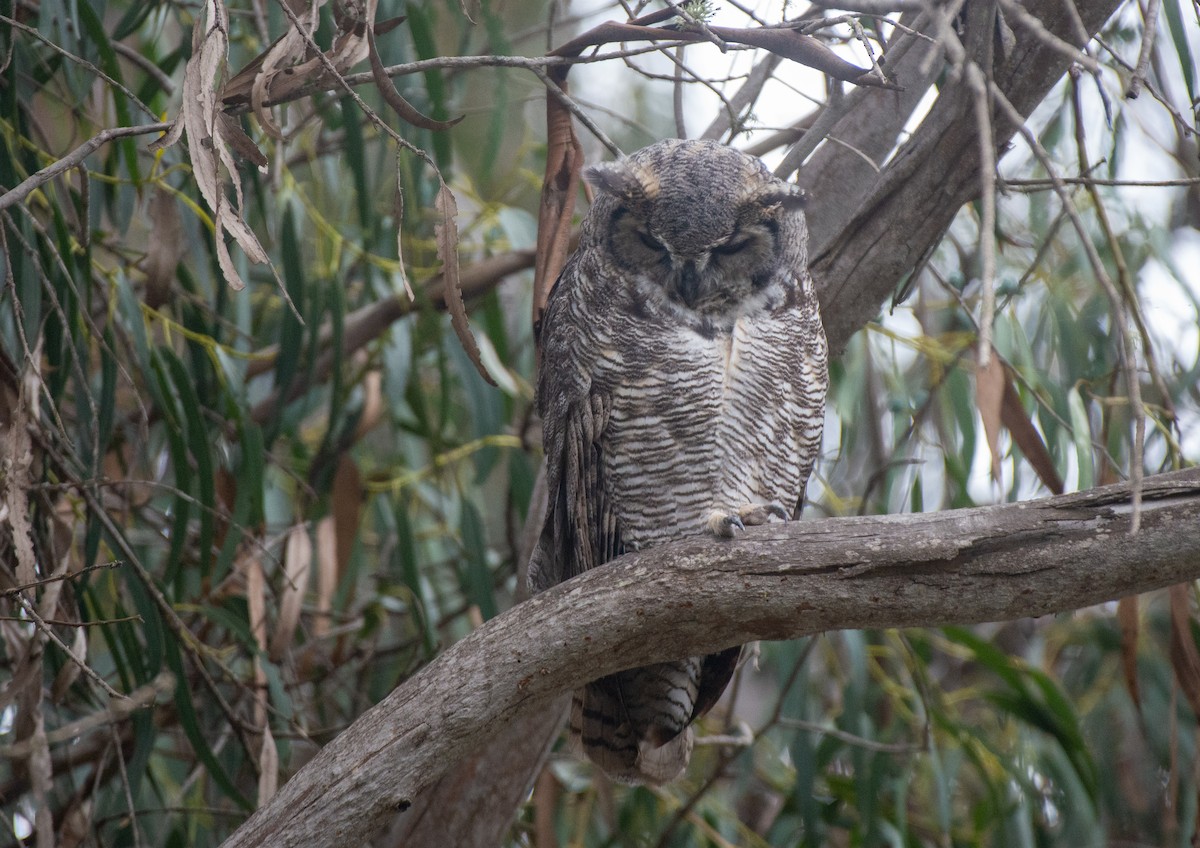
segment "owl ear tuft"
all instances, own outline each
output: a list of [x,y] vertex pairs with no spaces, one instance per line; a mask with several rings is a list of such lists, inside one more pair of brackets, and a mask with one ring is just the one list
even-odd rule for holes
[[788,183],[775,183],[768,186],[758,193],[755,200],[765,208],[778,205],[789,211],[803,209],[807,205],[808,196],[799,186]]
[[584,178],[599,191],[611,194],[627,202],[635,202],[654,195],[644,176],[627,162],[621,161],[612,163],[604,163],[585,169]]

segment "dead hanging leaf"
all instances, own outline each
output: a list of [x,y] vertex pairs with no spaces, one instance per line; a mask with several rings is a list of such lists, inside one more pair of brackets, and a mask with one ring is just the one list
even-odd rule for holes
[[250,626],[259,650],[253,658],[254,684],[254,702],[253,723],[259,734],[257,760],[259,773],[258,800],[260,808],[274,795],[278,786],[278,753],[269,722],[269,694],[267,677],[262,662],[261,654],[267,651],[266,594],[266,582],[261,560],[255,553],[247,553],[239,558],[235,568],[243,576]]
[[404,173],[400,166],[399,158],[402,148],[397,145],[397,163],[395,171],[396,185],[396,190],[394,208],[394,219],[396,231],[396,239],[398,271],[404,289],[410,301],[415,301],[415,295],[405,269],[405,265],[403,245],[403,225],[405,205],[404,201],[403,178]]
[[1200,715],[1200,656],[1191,627],[1191,607],[1190,600],[1191,584],[1181,584],[1169,588],[1171,628],[1170,647],[1171,664],[1181,688],[1191,708],[1196,715]]
[[[193,53],[185,68],[181,113],[194,175],[201,193],[213,213],[214,237],[219,267],[228,285],[236,291],[246,286],[235,267],[224,238],[225,233],[231,235],[252,263],[267,263],[268,257],[257,237],[241,217],[243,203],[241,183],[230,145],[245,147],[242,140],[232,133],[229,122],[224,119],[218,91],[219,83],[226,67],[228,48],[228,14],[222,0],[206,0],[203,15],[198,16],[193,33]],[[226,176],[234,191],[237,203],[231,203],[226,195]]]
[[358,421],[353,437],[353,441],[357,442],[371,430],[379,424],[383,417],[384,407],[382,396],[382,372],[376,368],[365,373],[362,383],[364,397],[362,413]]
[[1063,494],[1064,484],[1056,469],[1052,458],[1041,436],[1024,410],[1015,386],[1011,370],[1005,363],[1005,379],[1001,410],[1001,422],[1009,431],[1016,445],[1033,468],[1044,485],[1054,494]]
[[449,120],[438,120],[425,116],[409,103],[398,91],[379,57],[375,39],[374,27],[368,23],[366,27],[366,35],[368,46],[368,55],[373,78],[380,94],[401,119],[417,127],[433,131],[447,130],[463,120],[464,116]]
[[343,453],[339,459],[332,486],[332,514],[336,536],[336,556],[338,581],[347,572],[354,545],[357,539],[363,500],[363,487],[358,467],[351,454]]
[[297,13],[297,19],[303,31],[294,24],[259,57],[261,61],[257,72],[253,74],[250,90],[251,106],[261,126],[274,138],[283,140],[283,132],[274,120],[266,104],[268,99],[270,82],[282,71],[289,70],[306,57],[309,40],[319,21],[318,13],[319,3],[314,2],[309,5],[307,21]]
[[[547,148],[546,168],[539,208],[533,306],[533,326],[536,334],[549,293],[566,262],[570,251],[571,226],[583,159],[582,147],[574,131],[571,113],[556,97],[547,96]],[[550,70],[551,80],[567,93],[566,68]]]
[[186,250],[187,244],[176,198],[160,186],[154,190],[149,202],[150,235],[144,262],[142,267],[146,275],[145,292],[145,301],[150,308],[157,309],[169,300],[176,269]]
[[445,182],[441,182],[435,205],[441,220],[435,226],[437,253],[443,264],[444,296],[447,309],[451,316],[451,323],[465,351],[481,376],[492,386],[497,385],[482,364],[480,351],[469,326],[461,289],[458,262],[457,205],[453,194]]
[[300,522],[289,530],[284,555],[284,577],[280,592],[279,615],[270,645],[269,658],[277,663],[292,643],[300,617],[301,607],[307,587],[312,561],[313,549],[306,524]]
[[233,152],[240,158],[250,162],[260,169],[265,169],[268,164],[267,158],[242,128],[241,124],[234,117],[222,112],[219,117],[223,137]]
[[[235,74],[222,91],[223,104],[233,110],[251,104],[260,117],[270,105],[296,99],[303,93],[330,88],[336,81],[330,70],[341,76],[367,57],[366,24],[374,20],[379,0],[366,0],[365,3],[335,3],[333,19],[337,28],[331,49],[322,56],[315,53],[311,44],[312,26],[306,24],[307,38],[292,27],[287,34]],[[375,25],[376,34],[382,35],[398,26],[405,18],[393,18]],[[267,57],[276,50],[276,57],[268,66]],[[286,38],[289,42],[286,46],[276,47]],[[313,5],[323,5],[323,0]]]
[[1142,711],[1137,671],[1137,658],[1139,637],[1138,618],[1138,597],[1134,595],[1121,598],[1117,606],[1117,617],[1120,633],[1121,662],[1124,680],[1130,696],[1139,715]]
[[316,543],[317,581],[316,613],[312,622],[312,631],[315,637],[321,637],[327,634],[330,630],[332,601],[338,583],[337,538],[333,515],[327,515],[317,521],[315,529]]
[[978,364],[976,370],[976,383],[977,401],[985,431],[992,464],[992,474],[995,481],[1002,486],[1001,458],[999,452],[999,440],[1001,424],[1001,407],[1004,391],[1005,378],[1004,367],[997,354],[993,349],[985,362]]
[[263,725],[261,747],[258,759],[259,774],[257,803],[260,808],[266,805],[276,793],[278,786],[278,780],[279,760],[277,746],[269,725]]
[[976,368],[977,399],[992,461],[993,478],[1001,484],[999,438],[1001,425],[1008,430],[1015,444],[1038,475],[1043,484],[1055,494],[1063,493],[1063,484],[1040,434],[1025,411],[1015,387],[1012,371],[993,347],[988,358],[988,365]]
[[242,575],[250,627],[260,651],[265,652],[267,648],[266,596],[265,577],[260,559],[252,553],[248,552],[240,556],[234,568]]

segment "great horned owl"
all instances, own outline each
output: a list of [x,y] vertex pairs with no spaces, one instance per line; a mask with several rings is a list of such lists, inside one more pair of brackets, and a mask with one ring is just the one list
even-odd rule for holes
[[[596,200],[583,224],[580,244],[551,292],[541,326],[542,367],[537,390],[547,464],[548,515],[530,564],[530,586],[537,592],[631,551],[706,532],[725,537],[772,517],[796,518],[820,444],[827,384],[827,345],[807,264],[807,233],[800,190],[773,177],[759,160],[713,142],[670,140],[651,145],[621,161],[590,168],[586,176],[596,190]],[[736,668],[739,646],[717,654],[633,669],[595,681],[575,693],[571,729],[587,755],[617,780],[663,784],[686,768],[692,745],[691,723],[716,702]]]

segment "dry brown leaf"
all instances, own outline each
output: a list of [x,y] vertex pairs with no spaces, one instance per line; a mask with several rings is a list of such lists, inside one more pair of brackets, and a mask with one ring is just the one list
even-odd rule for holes
[[157,187],[149,200],[149,218],[151,226],[145,259],[142,267],[146,275],[145,300],[149,308],[156,309],[168,301],[177,265],[185,253],[187,245],[177,201],[173,195],[161,187]]
[[378,56],[373,25],[368,24],[366,28],[369,61],[375,83],[380,94],[401,119],[417,127],[433,131],[446,130],[460,122],[465,116],[443,121],[431,118],[421,113],[399,93]]
[[[338,75],[344,74],[367,56],[365,24],[374,20],[379,0],[368,0],[361,4],[335,4],[334,19],[338,28],[331,49],[322,56],[314,54],[310,41],[291,26],[287,34],[235,74],[221,92],[223,102],[229,109],[252,103],[260,117],[268,105],[295,99],[302,93],[328,88],[334,81],[329,71],[330,65]],[[383,22],[376,26],[376,31],[381,34],[395,27],[403,18]],[[278,49],[278,55],[269,68],[266,62],[268,55]],[[290,38],[289,45],[277,48],[281,41]],[[324,5],[324,0],[318,0],[314,6]],[[295,38],[299,38],[300,48],[295,45]]]
[[[224,238],[224,233],[229,233],[252,262],[262,264],[269,260],[257,237],[240,216],[243,205],[241,184],[231,148],[229,123],[224,119],[218,87],[225,70],[228,51],[228,13],[222,0],[206,0],[203,15],[198,16],[193,33],[193,53],[185,68],[181,112],[182,124],[187,135],[189,153],[198,188],[213,213],[214,238],[219,266],[228,285],[235,290],[242,290],[245,284],[234,265]],[[225,193],[226,177],[234,191],[236,203],[231,203]],[[232,144],[241,145],[241,139],[236,139]]]
[[[546,168],[539,208],[538,230],[533,299],[533,327],[537,332],[547,298],[567,259],[570,249],[571,225],[580,179],[583,157],[582,147],[574,131],[571,113],[557,98],[547,96],[547,151]],[[550,78],[567,94],[566,68],[550,70]]]
[[362,383],[364,397],[362,413],[356,426],[353,441],[357,442],[367,433],[379,424],[383,417],[384,407],[382,396],[382,372],[376,368],[365,373]]
[[1190,595],[1192,588],[1191,584],[1180,584],[1169,588],[1171,628],[1170,647],[1171,664],[1181,688],[1192,710],[1196,715],[1200,715],[1200,656],[1191,627],[1191,610]]
[[299,620],[302,602],[305,595],[312,563],[313,549],[306,524],[298,523],[289,530],[284,552],[284,579],[280,590],[279,615],[274,633],[270,643],[269,658],[277,663],[292,643]]
[[[250,162],[262,170],[266,169],[268,162],[267,158],[253,141],[245,132],[237,119],[221,111],[218,116],[222,137],[234,153],[240,158]],[[239,205],[241,201],[239,196]]]
[[272,799],[278,788],[279,757],[276,743],[269,725],[263,725],[262,730],[262,743],[258,759],[259,774],[257,803],[260,808]]
[[1009,431],[1014,441],[1046,487],[1054,494],[1063,494],[1064,486],[1043,439],[1024,410],[1014,384],[1009,367],[1004,365],[1005,373],[1004,377],[1005,381],[1001,406],[1001,422]]
[[265,105],[269,96],[268,92],[270,83],[281,70],[290,68],[305,58],[307,51],[308,39],[315,30],[318,20],[319,3],[313,1],[308,8],[308,21],[304,21],[297,11],[297,19],[305,25],[306,31],[302,33],[295,25],[290,25],[284,35],[272,44],[260,57],[259,71],[253,75],[250,90],[251,106],[261,126],[274,138],[282,140],[284,136]]
[[1127,689],[1138,713],[1141,714],[1140,690],[1137,673],[1137,658],[1139,638],[1138,613],[1138,596],[1134,595],[1119,599],[1117,607],[1117,617],[1120,633],[1122,670]]
[[1001,424],[1001,409],[1006,377],[1003,364],[996,352],[992,350],[985,363],[978,364],[976,370],[976,381],[977,401],[985,431],[992,464],[992,474],[995,481],[1002,486],[1001,458],[999,452],[999,440]]
[[267,628],[265,594],[265,577],[260,559],[251,553],[239,558],[237,569],[243,573],[250,628],[255,637],[259,650],[265,652],[267,648]]
[[441,182],[435,204],[440,220],[435,226],[437,253],[443,264],[444,295],[447,309],[451,316],[451,323],[465,351],[481,376],[491,385],[497,385],[482,364],[479,348],[469,326],[459,278],[457,218],[457,205],[453,194],[445,182]]
[[313,619],[312,631],[315,637],[321,637],[329,632],[331,621],[330,614],[333,596],[336,591],[338,574],[337,549],[337,534],[332,514],[317,520],[315,529],[316,541],[317,583],[316,614]]
[[235,568],[244,578],[246,597],[250,626],[259,650],[253,658],[254,684],[254,700],[253,723],[260,733],[258,757],[259,777],[257,802],[261,807],[274,795],[278,787],[278,753],[269,722],[269,694],[267,676],[262,664],[261,654],[267,651],[266,582],[261,559],[251,551],[239,558]]
[[561,786],[550,767],[544,767],[536,782],[533,795],[535,844],[540,848],[558,848],[559,843],[555,829],[555,815],[561,793]]

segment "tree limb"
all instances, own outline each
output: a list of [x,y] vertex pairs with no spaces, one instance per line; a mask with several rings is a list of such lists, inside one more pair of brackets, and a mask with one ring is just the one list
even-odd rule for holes
[[[945,84],[926,118],[877,176],[862,172],[861,155],[848,147],[837,146],[817,161],[818,152],[800,171],[799,183],[813,196],[812,208],[821,210],[820,220],[811,224],[810,265],[821,300],[823,321],[833,354],[842,351],[852,334],[872,319],[903,278],[922,265],[924,258],[937,245],[961,206],[979,196],[980,155],[973,114],[975,95],[965,80]],[[1029,116],[1063,75],[1071,61],[1051,44],[1035,38],[1020,39],[1010,55],[997,58],[992,69],[994,83],[1022,116]],[[867,144],[878,123],[890,130],[906,119],[911,98],[901,97],[890,103],[886,92],[865,93],[852,123],[834,128],[836,134],[858,146]],[[1057,38],[1079,47],[1074,15],[1063,0],[1030,0],[1023,8]],[[1088,33],[1096,34],[1120,4],[1120,0],[1094,0],[1078,4],[1078,13]],[[965,41],[968,55],[974,57],[994,35],[989,31],[968,31]],[[996,148],[1001,152],[1017,130],[1009,121],[996,121],[993,126]],[[916,81],[910,77],[898,80],[909,87]],[[964,8],[976,10],[986,4],[969,4]],[[846,182],[842,174],[859,175]]]
[[1084,607],[1200,577],[1200,468],[1145,479],[1142,529],[1129,535],[1129,487],[1122,485],[1024,503],[926,514],[832,519],[755,528],[736,541],[692,538],[627,556],[551,589],[493,619],[445,652],[331,742],[226,842],[226,847],[360,844],[455,763],[519,718],[543,709],[560,694],[619,669],[714,651],[756,639],[789,639],[833,629],[939,626],[1038,616]]

